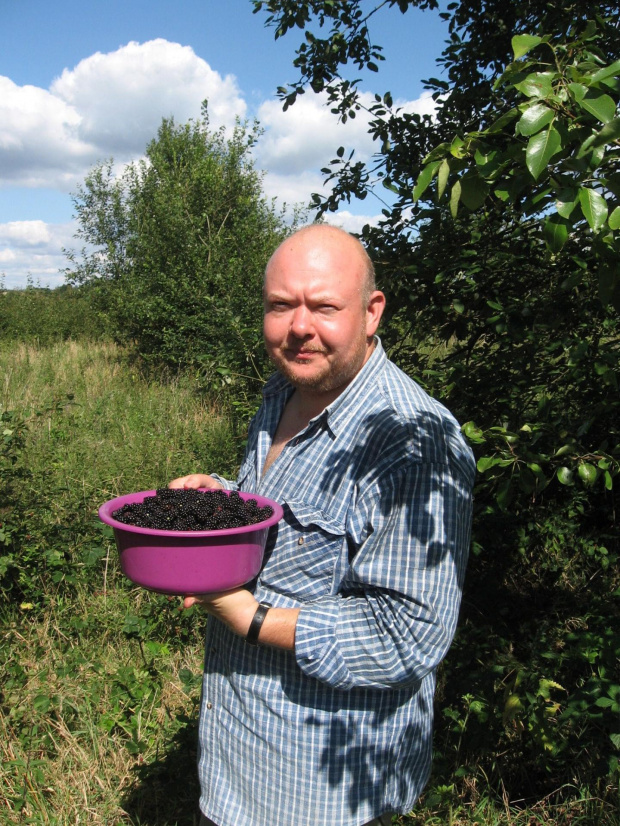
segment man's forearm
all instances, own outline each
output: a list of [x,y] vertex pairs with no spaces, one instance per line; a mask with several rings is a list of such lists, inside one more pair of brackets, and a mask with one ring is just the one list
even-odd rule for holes
[[[249,591],[241,588],[225,593],[187,597],[184,601],[185,609],[198,602],[210,615],[219,619],[235,633],[245,638],[258,607],[259,603]],[[294,650],[296,624],[300,609],[296,608],[269,608],[260,630],[258,640],[259,644],[272,646],[287,650]]]

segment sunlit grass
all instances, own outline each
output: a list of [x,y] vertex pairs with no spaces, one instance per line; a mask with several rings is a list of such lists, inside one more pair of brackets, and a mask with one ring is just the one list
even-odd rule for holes
[[[0,824],[191,826],[197,823],[196,728],[205,618],[194,608],[188,615],[179,611],[178,602],[130,586],[120,572],[113,543],[99,531],[95,512],[100,503],[117,494],[164,485],[175,476],[197,470],[220,470],[234,475],[239,449],[228,417],[215,402],[198,394],[190,378],[147,380],[125,351],[109,343],[68,342],[44,347],[0,344],[0,411],[14,411],[28,422],[24,460],[28,473],[23,483],[31,513],[36,578],[28,602],[0,603]],[[581,789],[562,789],[558,796],[524,802],[504,800],[496,790],[473,784],[430,789],[411,816],[397,819],[405,826],[619,826],[618,810]],[[62,556],[57,581],[39,558],[51,550]],[[72,580],[63,580],[63,564],[71,569]]]

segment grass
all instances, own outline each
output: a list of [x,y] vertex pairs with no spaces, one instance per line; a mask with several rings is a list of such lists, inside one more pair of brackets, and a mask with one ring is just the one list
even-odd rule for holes
[[26,824],[193,824],[196,815],[195,736],[202,656],[203,615],[193,610],[182,616],[175,601],[132,588],[121,576],[110,537],[97,529],[96,510],[100,503],[120,493],[164,485],[176,475],[203,468],[224,467],[233,473],[236,451],[227,417],[195,393],[190,383],[179,379],[147,382],[123,351],[111,344],[66,342],[43,348],[21,344],[0,347],[0,410],[18,411],[27,421],[25,500],[32,503],[28,553],[60,554],[58,569],[41,569],[41,580],[30,581],[28,601],[3,606],[0,638],[0,659],[4,676],[0,712],[0,822]]
[[[21,597],[6,600],[0,569],[0,824],[192,826],[197,823],[196,732],[201,676],[204,617],[199,611],[179,612],[179,602],[135,588],[120,574],[113,542],[96,518],[96,509],[103,500],[121,493],[163,485],[178,474],[215,468],[234,474],[239,448],[230,422],[215,402],[200,397],[186,377],[147,381],[126,352],[111,343],[67,342],[43,347],[0,344],[0,411],[15,410],[29,422],[23,460],[28,472],[21,491],[28,533],[22,543]],[[523,805],[503,799],[501,792],[479,783],[468,788],[438,785],[437,781],[429,789],[413,814],[397,821],[408,826],[536,826],[618,826],[618,809],[578,788]]]

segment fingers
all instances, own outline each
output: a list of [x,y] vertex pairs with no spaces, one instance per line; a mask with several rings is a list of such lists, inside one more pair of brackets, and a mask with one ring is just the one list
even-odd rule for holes
[[174,489],[196,489],[200,488],[219,489],[223,487],[217,480],[210,476],[205,474],[189,474],[189,475],[177,478],[169,483],[168,487]]
[[180,610],[186,610],[190,608],[194,605],[198,605],[204,609],[208,608],[212,598],[219,595],[215,594],[204,594],[196,596],[187,596],[183,598],[183,602]]

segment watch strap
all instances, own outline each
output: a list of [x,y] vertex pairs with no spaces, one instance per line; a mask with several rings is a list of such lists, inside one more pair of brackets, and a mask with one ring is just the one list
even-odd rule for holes
[[258,639],[266,614],[271,606],[264,603],[260,603],[255,613],[250,625],[245,639],[249,645],[258,646]]

